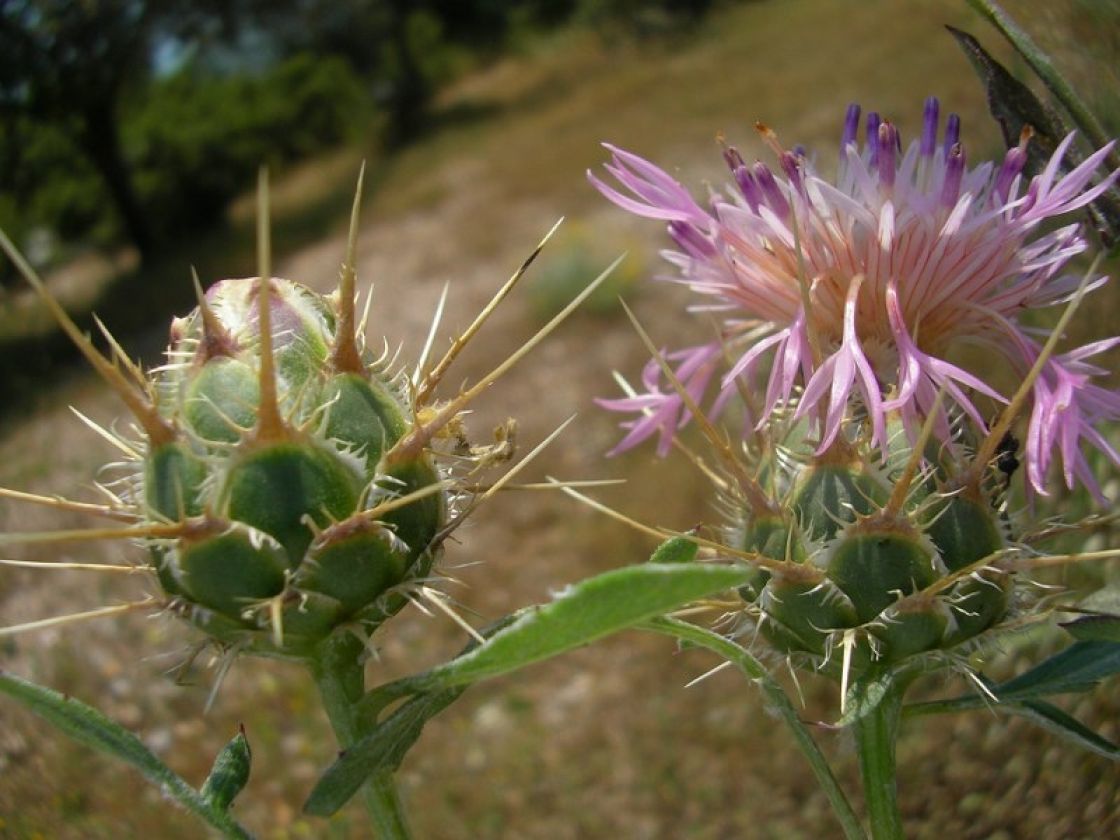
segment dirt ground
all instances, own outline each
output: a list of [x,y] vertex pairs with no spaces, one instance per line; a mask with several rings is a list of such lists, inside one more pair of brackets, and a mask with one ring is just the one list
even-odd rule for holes
[[[633,247],[642,273],[655,263],[660,231],[608,207],[582,181],[582,170],[603,160],[595,141],[612,139],[680,166],[682,180],[694,186],[721,175],[713,134],[734,124],[748,146],[751,120],[764,117],[792,141],[819,139],[830,151],[847,99],[875,93],[914,127],[932,78],[989,146],[994,137],[969,70],[936,26],[963,17],[956,3],[921,2],[904,21],[886,1],[854,5],[795,0],[737,7],[718,25],[740,34],[706,49],[678,47],[653,57],[587,47],[512,59],[463,84],[452,96],[492,96],[503,108],[494,123],[435,138],[402,156],[366,202],[358,260],[360,283],[375,288],[369,334],[402,346],[401,359],[415,359],[444,283],[451,288],[441,338],[461,330],[560,214],[595,239],[593,259],[605,267],[621,242]],[[837,826],[803,761],[750,685],[728,670],[687,689],[684,685],[717,663],[704,653],[677,651],[665,640],[632,633],[472,689],[428,728],[402,769],[401,783],[419,838],[816,838],[838,836]],[[167,676],[197,637],[167,617],[136,614],[0,639],[0,666],[87,700],[136,732],[190,782],[200,782],[213,755],[243,722],[253,748],[253,777],[236,804],[236,815],[263,838],[366,837],[361,810],[352,806],[326,824],[300,815],[298,806],[336,749],[307,676],[291,664],[242,659],[233,666],[209,714],[202,711],[216,671],[203,655],[184,686]],[[914,837],[1009,838],[1120,837],[1120,769],[1103,759],[1075,751],[1019,721],[975,714],[921,720],[906,729],[900,747],[902,807]],[[577,314],[480,400],[469,426],[479,440],[508,416],[517,417],[523,453],[575,411],[579,418],[531,470],[533,477],[628,478],[626,486],[596,491],[597,497],[638,518],[677,528],[718,521],[706,480],[682,460],[658,461],[647,448],[610,461],[601,456],[618,438],[613,418],[593,408],[591,397],[616,394],[611,368],[635,376],[645,358],[639,340],[617,311]],[[442,568],[457,580],[448,590],[479,625],[590,574],[646,558],[651,540],[559,496],[513,491],[488,503],[449,550]],[[0,836],[18,838],[201,837],[203,831],[130,771],[69,741],[6,701],[0,704]],[[114,452],[72,416],[70,404],[100,423],[110,424],[123,410],[91,375],[69,373],[45,389],[40,409],[0,438],[0,486],[89,498],[89,484]],[[0,623],[6,625],[137,599],[151,589],[144,577],[5,569],[0,574]],[[495,366],[540,325],[541,282],[564,251],[544,254],[520,291],[500,309],[445,383],[451,389]],[[370,676],[379,681],[436,663],[462,646],[462,633],[449,620],[408,609],[384,630]],[[706,328],[685,314],[679,288],[644,284],[627,296],[654,339],[676,344]],[[346,241],[342,220],[333,235],[280,261],[275,272],[322,290],[333,289]],[[1,503],[0,529],[22,531],[86,526],[79,516]],[[1113,739],[1120,737],[1120,692],[1113,686],[1069,707]],[[46,552],[12,547],[5,557],[106,561],[134,548],[76,543]],[[857,783],[853,752],[846,735],[820,730],[820,740],[849,790]],[[823,682],[804,684],[807,720],[834,719],[835,688]],[[779,36],[796,43],[803,58],[751,55]],[[827,88],[800,104],[766,88],[806,89],[813,81]],[[911,59],[906,80],[880,78],[905,56]],[[660,88],[665,77],[696,94],[668,98]],[[701,83],[743,74],[717,96]],[[848,61],[854,82],[825,75]],[[1023,667],[1022,654],[1011,650],[1003,669]],[[934,683],[925,692],[960,691],[962,686]]]

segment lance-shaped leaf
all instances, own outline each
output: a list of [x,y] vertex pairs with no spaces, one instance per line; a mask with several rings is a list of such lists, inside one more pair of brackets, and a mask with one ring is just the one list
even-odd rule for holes
[[474,650],[425,673],[399,681],[413,692],[440,690],[500,675],[587,644],[656,616],[669,612],[697,599],[744,584],[750,577],[750,567],[671,563],[649,563],[607,572],[568,587],[550,603],[525,610],[510,624]]
[[1062,628],[1079,641],[1098,641],[1116,643],[1120,643],[1120,616],[1112,615],[1089,615],[1061,624]]
[[1058,735],[1090,751],[1115,760],[1120,760],[1120,748],[1055,706],[1041,699],[1049,695],[1089,691],[1104,679],[1120,672],[1120,643],[1097,639],[1089,641],[1079,641],[1012,680],[996,685],[982,677],[983,693],[976,693],[947,700],[914,704],[904,708],[904,715],[909,717],[954,712],[986,707],[1022,716]]
[[[1033,137],[1027,148],[1027,172],[1037,174],[1043,170],[1058,145],[1070,129],[1061,117],[1041,102],[1028,87],[1017,79],[999,62],[988,53],[972,35],[952,27],[947,27],[969,59],[985,87],[989,110],[1000,126],[1006,146],[1018,145],[1024,127],[1029,126],[1033,131]],[[1113,190],[1103,194],[1090,204],[1089,211],[1092,221],[1107,246],[1112,248],[1120,238],[1120,201]],[[1072,146],[1067,153],[1068,163],[1078,165],[1084,159]],[[1095,135],[1089,131],[1089,138],[1098,143]]]
[[989,110],[1000,126],[1007,147],[1017,145],[1024,127],[1029,125],[1035,133],[1027,150],[1029,171],[1037,173],[1046,165],[1062,138],[1070,131],[1054,112],[1041,103],[1030,89],[1016,78],[999,62],[987,52],[972,34],[951,27],[947,27],[973,66],[985,88]]
[[405,755],[419,737],[426,722],[451,704],[467,687],[463,686],[446,691],[421,695],[406,702],[370,733],[347,749],[323,774],[304,805],[304,812],[318,816],[330,816],[346,804],[368,779],[379,773],[391,773],[398,768]]
[[305,804],[306,812],[323,816],[336,812],[373,773],[394,771],[428,719],[454,701],[468,684],[509,672],[581,646],[666,613],[692,601],[745,583],[751,570],[744,566],[723,566],[686,563],[649,563],[611,571],[570,586],[550,603],[527,609],[501,625],[485,642],[443,665],[373,690],[361,707],[363,712],[376,714],[390,698],[411,694],[420,695],[408,701],[349,749],[328,769]]
[[1120,672],[1120,643],[1096,640],[1077,642],[1022,674],[998,686],[981,677],[986,690],[983,694],[974,693],[944,701],[931,701],[906,707],[906,715],[923,715],[958,711],[995,705],[1018,703],[1058,694],[1084,692],[1092,689],[1102,680]]
[[1024,717],[1050,732],[1080,747],[1096,754],[1115,761],[1120,759],[1120,747],[1092,730],[1056,706],[1041,700],[1030,700],[1011,705],[1006,709],[1014,714]]
[[1021,675],[999,686],[996,690],[997,696],[1007,701],[1036,698],[1056,694],[1088,691],[1093,688],[1102,680],[1120,672],[1120,643],[1104,641],[1084,641],[1075,643]]
[[7,694],[78,742],[115,757],[133,766],[148,780],[159,787],[163,792],[227,837],[250,838],[250,834],[233,820],[225,811],[206,799],[163,763],[131,732],[86,704],[52,690],[11,675],[0,673],[0,691]]

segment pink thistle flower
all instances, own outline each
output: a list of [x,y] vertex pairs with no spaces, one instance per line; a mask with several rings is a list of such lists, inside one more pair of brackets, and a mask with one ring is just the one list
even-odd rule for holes
[[[913,439],[940,391],[983,430],[977,395],[1007,402],[980,370],[968,370],[950,359],[958,345],[977,345],[1022,376],[1038,358],[1040,347],[1019,320],[1022,312],[1068,302],[1081,278],[1062,271],[1070,259],[1088,247],[1076,223],[1043,232],[1044,223],[1084,207],[1116,182],[1118,171],[1093,184],[1092,177],[1110,150],[1112,143],[1063,175],[1060,169],[1074,136],[1065,137],[1042,173],[1027,183],[1023,176],[1028,136],[1002,160],[967,168],[957,115],[950,115],[940,135],[937,99],[926,100],[922,135],[903,154],[897,128],[868,113],[863,148],[857,142],[860,108],[849,105],[842,136],[839,172],[834,182],[820,177],[802,153],[779,150],[779,173],[759,161],[749,166],[733,147],[723,151],[734,182],[702,206],[671,175],[636,155],[608,145],[613,158],[605,167],[619,189],[588,173],[591,183],[613,203],[637,215],[664,221],[677,248],[663,253],[684,283],[724,320],[721,339],[665,356],[697,402],[707,388],[716,367],[729,352],[733,363],[719,380],[713,415],[741,387],[753,389],[760,374],[767,377],[759,428],[782,406],[815,424],[822,452],[836,440],[853,399],[859,403],[876,445],[886,448],[887,413],[896,411]],[[1120,457],[1097,430],[1098,424],[1120,418],[1120,395],[1090,382],[1107,371],[1084,360],[1119,343],[1119,336],[1050,358],[1033,389],[1025,458],[1031,486],[1043,493],[1046,473],[1057,452],[1068,487],[1078,479],[1099,495],[1080,445],[1086,441],[1119,465]],[[613,452],[624,451],[656,433],[663,453],[690,415],[655,363],[642,375],[645,392],[599,403],[608,409],[640,415],[621,424],[629,432]],[[953,428],[944,406],[935,420],[935,434],[948,442]]]

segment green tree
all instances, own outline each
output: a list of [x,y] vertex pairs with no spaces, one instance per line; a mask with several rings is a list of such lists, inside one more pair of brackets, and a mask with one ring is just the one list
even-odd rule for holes
[[71,0],[0,0],[0,112],[6,120],[25,119],[58,129],[69,138],[101,176],[126,233],[145,259],[151,255],[156,239],[139,202],[121,140],[120,121],[123,100],[129,88],[148,79],[154,46],[161,37],[214,31],[230,24],[239,5],[183,0],[91,0],[79,3]]

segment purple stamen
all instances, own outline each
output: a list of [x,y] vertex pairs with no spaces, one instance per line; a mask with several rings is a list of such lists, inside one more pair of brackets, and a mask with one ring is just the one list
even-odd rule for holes
[[788,151],[783,151],[779,158],[780,165],[790,182],[792,186],[800,192],[802,187],[801,166],[801,157],[794,152]]
[[885,121],[879,126],[879,141],[878,146],[879,150],[878,169],[880,185],[888,188],[893,188],[895,177],[896,150],[899,142],[899,133],[892,123]]
[[923,117],[923,130],[920,143],[920,152],[923,158],[932,158],[936,145],[939,111],[939,100],[935,97],[931,96],[925,101]]
[[734,178],[744,198],[753,213],[757,213],[759,207],[762,202],[763,197],[759,186],[751,174],[750,169],[742,164],[733,171]]
[[945,174],[940,197],[940,204],[948,209],[955,206],[959,197],[960,188],[965,165],[965,154],[963,146],[958,142],[949,150],[946,165]]
[[869,152],[869,165],[873,168],[877,165],[879,148],[879,131],[881,120],[880,115],[876,112],[869,112],[867,116],[866,126],[867,138],[867,145]]
[[729,146],[724,148],[722,153],[725,161],[729,168],[733,172],[738,168],[744,166],[745,162],[738,150],[734,146]]
[[949,160],[954,148],[960,143],[960,127],[961,129],[960,117],[954,113],[950,113],[947,119],[944,142],[943,145],[943,151],[946,161]]
[[761,189],[767,204],[774,213],[781,219],[787,218],[789,213],[789,205],[768,166],[761,162],[756,162],[753,167],[753,176]]
[[861,109],[857,103],[851,103],[847,108],[841,142],[841,161],[846,157],[846,151],[849,146],[857,143],[857,138]]
[[1017,176],[1021,174],[1027,162],[1027,146],[1033,133],[1028,127],[1023,130],[1018,146],[1008,150],[995,180],[994,191],[1005,204],[1008,200],[1012,183]]

